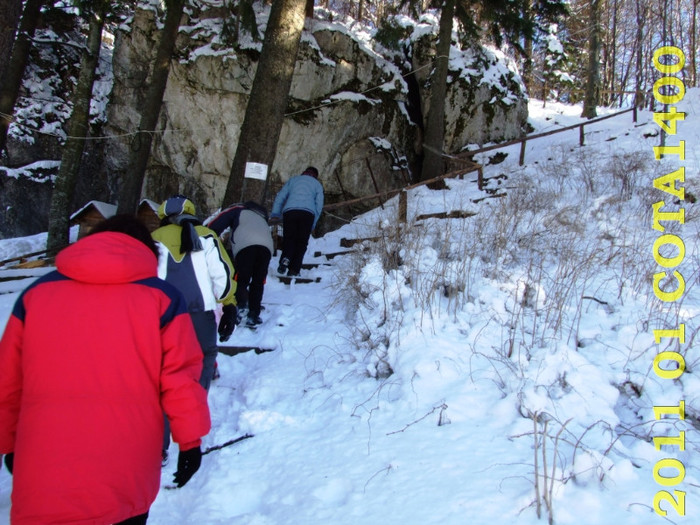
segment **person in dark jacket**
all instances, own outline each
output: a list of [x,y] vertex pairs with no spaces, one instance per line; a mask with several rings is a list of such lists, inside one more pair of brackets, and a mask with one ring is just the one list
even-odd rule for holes
[[266,209],[254,201],[249,201],[242,204],[234,204],[215,215],[206,225],[221,237],[226,230],[230,231],[228,248],[233,258],[235,270],[235,278],[237,285],[235,295],[239,313],[237,322],[242,322],[243,317],[247,317],[246,326],[253,327],[263,322],[260,316],[265,282],[273,248],[273,243]]
[[283,225],[283,235],[282,252],[278,269],[278,273],[293,276],[299,275],[303,260],[308,244],[309,238],[319,219],[323,208],[324,200],[324,194],[322,184],[318,181],[319,173],[315,167],[310,166],[300,175],[290,178],[278,193],[274,201],[271,213],[271,222],[278,222],[281,218]]
[[201,439],[211,428],[206,392],[198,382],[202,367],[201,350],[181,292],[157,277],[157,249],[146,227],[132,215],[119,215],[103,221],[89,235],[61,251],[56,258],[56,270],[34,281],[18,298],[0,340],[0,452],[13,476],[11,519],[12,524],[66,523],[103,525],[120,523],[143,524],[160,488],[163,411],[171,422],[173,435],[181,450],[174,482],[182,487],[198,469],[201,462]]

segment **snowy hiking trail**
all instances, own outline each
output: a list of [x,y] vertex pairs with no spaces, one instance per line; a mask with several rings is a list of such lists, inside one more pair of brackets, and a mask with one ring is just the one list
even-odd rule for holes
[[[238,330],[229,343],[276,348],[273,352],[257,355],[252,352],[218,359],[222,375],[210,394],[215,427],[206,442],[219,442],[247,432],[256,437],[208,456],[205,474],[178,493],[161,493],[151,512],[158,523],[333,524],[538,524],[547,521],[545,509],[537,520],[534,503],[532,421],[516,411],[517,397],[541,395],[530,379],[522,376],[520,385],[498,386],[502,374],[490,359],[471,350],[500,344],[485,332],[494,323],[473,309],[455,319],[426,320],[418,311],[407,311],[399,329],[401,352],[395,355],[394,374],[384,379],[371,379],[364,363],[368,356],[353,346],[349,317],[338,294],[338,274],[348,271],[350,254],[327,260],[309,254],[339,252],[339,238],[366,238],[367,228],[396,219],[396,197],[387,203],[384,219],[366,217],[320,239],[312,239],[304,262],[323,262],[324,266],[302,273],[321,282],[286,285],[270,276],[265,293],[264,325],[255,332]],[[631,436],[623,439],[627,449],[612,452],[608,458],[577,454],[577,480],[556,484],[554,514],[556,524],[652,524],[659,521],[649,505],[655,488],[650,473],[655,456],[648,444]],[[582,333],[594,342],[575,354],[563,349],[555,356],[542,348],[525,365],[535,378],[543,379],[561,372],[582,392],[564,398],[572,415],[584,414],[588,421],[617,421],[611,409],[628,410],[614,404],[617,392],[609,385],[620,380],[622,354],[601,354],[605,345],[644,349],[647,341],[637,333],[637,317],[632,307],[611,313],[604,305],[590,302],[590,321],[582,324]],[[453,192],[434,192],[419,187],[409,198],[409,215],[480,209],[474,173],[463,181],[447,181]],[[591,127],[588,144],[618,142],[654,128],[648,116],[634,127],[625,116]],[[514,178],[528,167],[516,167],[517,145],[506,149],[511,165],[485,167],[489,183],[507,186],[509,181],[498,177],[505,169]],[[584,432],[591,451],[609,446],[605,429],[563,431],[562,439],[577,441]],[[500,283],[488,283],[479,291],[481,300],[500,311]],[[557,136],[576,151],[577,131]],[[563,125],[578,121],[573,112],[555,117]],[[546,156],[543,142],[527,146]],[[698,505],[689,499],[688,514],[692,516]],[[527,155],[536,164],[539,157],[534,152]]]
[[[452,399],[446,411],[451,423],[436,427],[444,401],[438,396],[428,396],[434,402],[407,412],[391,404],[405,395],[407,386],[390,378],[380,383],[346,367],[354,360],[351,354],[343,355],[336,350],[337,341],[326,341],[329,326],[343,326],[345,320],[326,314],[318,301],[329,296],[329,290],[313,290],[332,280],[332,270],[323,270],[321,283],[279,286],[270,278],[265,293],[265,323],[255,332],[240,327],[234,334],[235,344],[265,347],[277,345],[275,352],[258,355],[252,352],[219,358],[221,377],[213,385],[209,397],[214,420],[212,433],[205,439],[205,446],[249,431],[256,437],[212,454],[204,460],[210,463],[207,480],[194,496],[197,500],[186,503],[207,510],[191,511],[184,520],[181,494],[161,493],[151,514],[165,513],[180,523],[225,523],[235,515],[237,523],[338,523],[338,509],[346,505],[353,509],[348,519],[357,523],[374,523],[378,520],[394,523],[444,523],[456,514],[469,515],[479,514],[490,520],[504,519],[503,510],[489,495],[505,491],[516,500],[529,498],[518,489],[473,483],[474,477],[487,470],[504,470],[503,478],[528,475],[528,465],[493,465],[515,444],[507,439],[494,443],[495,436],[503,436],[502,422],[512,419],[512,414],[499,418],[499,400],[490,399],[489,391],[470,384],[458,385],[461,397]],[[431,479],[449,487],[459,498],[449,508],[427,507],[418,516],[410,501],[416,496],[410,487],[415,479]],[[432,363],[417,363],[426,383],[433,374],[460,384],[460,341],[454,341],[439,368]],[[217,517],[218,497],[207,503],[208,484],[226,484],[231,486],[231,499]],[[368,503],[364,495],[379,490],[406,512],[386,517],[384,498]],[[493,425],[477,429],[470,423],[472,417],[486,412],[494,413]],[[416,442],[413,436],[419,428],[435,428],[434,435]],[[451,449],[450,457],[463,457],[458,465],[444,457],[444,449]],[[404,449],[408,438],[408,455],[396,453],[395,448]],[[309,495],[302,487],[310,485],[316,487]],[[242,419],[231,421],[241,409]],[[296,336],[286,335],[291,325]],[[308,436],[318,436],[316,442],[309,442]],[[243,472],[258,472],[250,478]],[[204,480],[193,478],[194,486]],[[528,448],[527,442],[515,445]]]
[[[587,300],[579,322],[580,348],[557,339],[515,354],[510,361],[501,360],[495,350],[502,347],[521,270],[515,267],[511,278],[480,277],[471,291],[472,298],[455,314],[443,302],[424,312],[411,296],[400,298],[393,293],[401,284],[385,277],[373,263],[356,272],[351,254],[327,260],[312,254],[338,252],[341,238],[372,237],[377,226],[396,223],[396,200],[311,243],[304,262],[324,264],[301,274],[321,279],[315,283],[286,285],[271,275],[278,259],[273,259],[263,301],[263,324],[256,332],[240,326],[225,345],[273,348],[272,352],[218,356],[221,377],[212,384],[209,398],[214,426],[202,445],[207,449],[248,433],[256,436],[204,456],[201,469],[183,489],[161,491],[151,510],[150,525],[258,525],[317,524],[350,525],[401,524],[540,525],[548,520],[544,508],[540,520],[535,513],[533,421],[517,408],[551,413],[562,421],[575,418],[562,433],[556,475],[566,481],[554,483],[554,522],[559,525],[629,524],[650,525],[664,521],[650,507],[657,486],[652,477],[653,464],[661,456],[650,443],[633,435],[620,437],[607,454],[617,425],[635,420],[634,406],[623,400],[614,386],[629,381],[643,385],[647,396],[658,403],[676,403],[678,392],[648,378],[653,339],[645,328],[644,298],[616,300],[616,290],[606,290],[604,274],[594,296],[609,305]],[[448,181],[449,191],[412,190],[408,198],[409,216],[463,210],[489,214],[496,199],[474,203],[483,193],[476,191],[475,177]],[[593,126],[584,151],[589,156],[642,147],[651,154],[651,141],[644,136],[656,128],[646,112],[634,128],[624,116]],[[485,176],[495,182],[504,171],[511,177],[501,184],[508,187],[535,165],[560,151],[579,152],[575,130],[528,146],[528,166],[517,167],[518,146],[507,148],[508,157],[502,165],[485,165]],[[686,464],[687,521],[698,515],[697,462],[690,442],[686,452],[677,455]],[[552,104],[547,115],[532,106],[538,129],[577,122],[581,110]],[[378,307],[371,316],[366,305],[348,307],[339,282],[352,274]],[[380,346],[385,335],[393,375],[377,379],[377,363],[360,329],[370,328]],[[0,471],[0,525],[8,524],[10,479],[4,469]],[[163,470],[162,487],[170,485],[178,451],[173,445],[170,464]],[[697,404],[700,388],[688,374],[687,404]],[[0,315],[8,316],[15,293],[0,294]],[[454,220],[424,220],[426,230],[444,230]],[[600,160],[598,187],[606,188],[608,162]],[[691,321],[698,312],[695,294],[686,304]],[[377,319],[386,309],[392,314],[381,327]],[[696,126],[685,137],[689,143],[700,135]],[[420,257],[430,260],[435,250],[430,245]],[[548,457],[553,458],[553,441],[547,440]],[[560,430],[552,420],[552,436]],[[573,443],[579,446],[572,459]]]

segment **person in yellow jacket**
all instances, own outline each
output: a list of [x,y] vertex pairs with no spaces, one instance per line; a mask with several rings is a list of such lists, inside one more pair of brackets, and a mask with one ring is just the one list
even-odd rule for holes
[[[216,233],[203,225],[196,215],[196,209],[191,200],[181,195],[175,195],[162,203],[157,212],[162,225],[151,234],[161,252],[158,259],[158,276],[175,286],[183,293],[203,354],[203,367],[199,383],[208,391],[214,374],[217,351],[217,327],[215,313],[218,303],[223,304],[223,313],[218,325],[218,333],[221,341],[228,340],[235,328],[237,317],[235,293],[234,267],[228,254]],[[163,451],[163,462],[167,461],[167,452],[170,442],[169,428],[165,429]]]
[[191,200],[181,195],[175,195],[162,203],[157,211],[162,225],[151,234],[160,249],[158,264],[158,276],[174,285],[183,293],[204,354],[204,367],[200,383],[208,390],[213,374],[217,350],[216,339],[217,330],[215,312],[218,303],[222,303],[224,312],[219,323],[218,332],[221,340],[227,340],[235,329],[236,313],[234,270],[231,260],[217,234],[212,230],[202,225],[196,214],[196,209]]

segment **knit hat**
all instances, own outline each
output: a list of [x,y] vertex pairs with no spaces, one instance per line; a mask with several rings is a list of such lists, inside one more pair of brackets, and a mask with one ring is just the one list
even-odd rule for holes
[[187,197],[178,194],[166,200],[160,205],[157,213],[160,219],[168,218],[171,223],[178,225],[182,227],[181,238],[181,253],[188,253],[192,251],[201,251],[203,248],[195,226],[202,223],[195,215],[196,211],[194,204]]
[[306,168],[302,174],[303,175],[308,175],[318,179],[319,175],[318,171],[315,167],[311,166],[310,166]]
[[157,213],[159,218],[162,219],[166,217],[181,215],[189,215],[194,217],[196,214],[196,210],[192,201],[186,197],[178,194],[171,197],[164,201],[159,207]]

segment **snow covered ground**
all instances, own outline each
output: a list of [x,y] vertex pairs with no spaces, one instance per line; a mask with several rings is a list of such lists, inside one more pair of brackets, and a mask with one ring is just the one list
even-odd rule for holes
[[[700,90],[689,90],[678,110],[688,112],[668,146],[686,140],[685,162],[672,155],[656,162],[653,147],[659,144],[658,128],[649,112],[641,112],[635,125],[630,113],[587,127],[586,146],[579,148],[577,130],[529,142],[525,166],[518,166],[519,146],[508,147],[506,161],[485,166],[488,187],[508,196],[481,200],[486,194],[476,189],[475,176],[448,181],[449,190],[414,189],[408,194],[408,228],[397,225],[398,198],[311,243],[305,262],[320,264],[302,275],[321,278],[318,283],[285,285],[274,276],[272,262],[264,299],[263,325],[255,332],[239,327],[227,345],[266,347],[274,351],[218,357],[221,374],[209,393],[214,428],[204,441],[205,449],[251,433],[254,437],[205,455],[201,469],[182,490],[161,489],[148,522],[155,525],[192,524],[463,524],[544,524],[551,514],[556,524],[651,524],[668,522],[653,511],[654,495],[661,490],[686,492],[684,518],[663,502],[669,523],[694,523],[699,515],[697,411],[700,384],[695,373],[698,321],[698,206],[690,197],[699,195]],[[661,270],[652,257],[654,241],[663,234],[652,229],[652,204],[665,199],[667,212],[680,206],[653,186],[654,178],[686,166],[685,224],[667,220],[660,223],[684,241],[685,257],[678,267],[687,282],[683,300],[667,304],[654,298],[651,275]],[[531,101],[530,120],[537,132],[580,122],[581,108]],[[678,380],[662,379],[653,371],[653,358],[660,350],[679,350],[685,357],[686,372]],[[676,486],[661,486],[655,479],[655,465],[663,458],[678,458],[686,474]],[[0,242],[0,259],[41,249],[45,235]],[[4,325],[19,290],[27,281],[0,282],[0,326]],[[655,421],[653,406],[676,405],[684,399],[687,419]],[[378,237],[381,241],[360,243],[350,254],[328,259],[313,254],[340,252],[340,238]],[[11,477],[0,470],[0,524],[8,523]],[[657,346],[653,330],[676,327],[685,322],[686,342],[678,347],[667,337]],[[677,435],[685,430],[685,451],[665,445],[656,450],[651,438]],[[468,218],[416,220],[418,215],[458,210],[477,214]],[[170,485],[178,452],[174,444],[162,478],[163,487]],[[679,469],[657,467],[657,479],[675,477]]]

